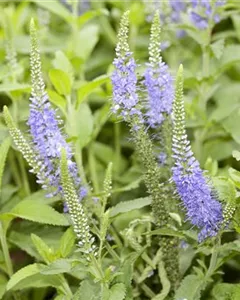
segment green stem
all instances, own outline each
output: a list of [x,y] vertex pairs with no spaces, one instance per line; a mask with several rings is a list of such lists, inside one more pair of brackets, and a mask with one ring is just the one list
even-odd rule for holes
[[93,264],[93,265],[98,272],[98,274],[101,280],[101,284],[104,285],[106,285],[106,283],[104,283],[104,274],[100,265],[93,254],[91,254],[91,260]]
[[[83,167],[82,158],[82,151],[81,146],[78,140],[74,143],[74,145],[76,150],[74,155],[77,165],[81,180],[82,180],[83,185],[87,186],[87,181]],[[75,116],[75,110],[73,105],[72,104],[71,97],[69,96],[66,97],[67,101],[67,119],[71,128],[75,126],[75,121],[76,123]]]
[[11,260],[8,248],[6,237],[1,221],[0,224],[0,236],[2,248],[5,262],[8,276],[11,277],[13,274],[13,269]]
[[9,160],[10,166],[12,173],[13,178],[17,186],[20,188],[22,185],[21,177],[18,169],[17,166],[15,159],[15,157],[12,150],[11,152],[10,150],[9,156]]
[[112,226],[114,225],[112,225],[109,230],[110,230],[110,233],[113,237],[115,242],[120,249],[122,249],[123,245],[122,242],[118,236],[117,232],[116,232],[114,227]]
[[[144,283],[142,282],[139,284],[142,290],[144,291],[145,295],[151,299],[157,295]],[[140,276],[139,274],[135,274],[134,276],[134,280],[135,280],[137,284],[138,282],[138,280]]]
[[[106,40],[107,41],[108,41],[114,48],[117,42],[116,34],[111,25],[109,21],[109,17],[108,19],[107,16],[101,16],[101,14],[98,18],[98,21],[102,30],[101,32]],[[97,10],[103,8],[103,4],[102,1],[92,1],[93,8]]]
[[98,178],[96,167],[96,163],[92,145],[90,144],[89,148],[88,149],[88,159],[90,172],[91,178],[93,185],[94,192],[98,193],[100,189]]
[[218,253],[216,250],[220,245],[221,244],[221,240],[220,235],[218,238],[217,236],[217,241],[215,245],[212,250],[211,260],[210,261],[209,267],[207,271],[206,276],[207,278],[212,276],[214,274],[216,267],[217,263]]
[[209,47],[208,45],[202,48],[203,55],[202,70],[202,76],[205,77],[209,77],[209,66],[210,60],[209,51]]
[[81,147],[79,142],[77,142],[76,141],[75,146],[76,151],[74,157],[75,155],[75,158],[78,168],[81,180],[82,180],[83,185],[87,186],[88,185],[87,182],[86,176],[84,171],[82,159],[82,152]]
[[120,258],[114,249],[112,249],[112,248],[108,242],[106,242],[106,247],[108,251],[116,261],[120,261]]
[[[6,270],[9,277],[10,278],[13,274],[13,268],[11,259],[7,243],[5,230],[4,230],[2,222],[0,222],[0,237],[1,243],[4,259],[6,266]],[[17,292],[13,292],[12,294],[14,299],[16,300],[20,300],[21,299],[19,294]]]
[[31,194],[29,183],[26,171],[24,164],[24,161],[22,155],[19,153],[17,153],[17,157],[20,167],[22,177],[22,181],[25,193],[27,196]]
[[115,123],[114,124],[114,136],[115,152],[115,163],[117,171],[119,169],[121,154],[121,145],[120,140],[121,128],[121,124],[117,122]]
[[65,279],[64,275],[60,274],[59,273],[59,278],[62,284],[63,292],[65,292],[67,296],[71,297],[68,299],[72,299],[72,297],[73,295],[71,290],[68,284],[66,279]]

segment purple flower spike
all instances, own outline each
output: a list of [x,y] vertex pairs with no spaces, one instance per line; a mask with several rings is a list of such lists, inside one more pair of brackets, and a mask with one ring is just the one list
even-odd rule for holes
[[30,101],[30,113],[28,121],[34,149],[37,153],[37,157],[41,170],[41,174],[37,174],[38,178],[37,182],[45,189],[51,189],[52,192],[47,195],[50,197],[59,193],[62,194],[62,190],[60,174],[60,166],[61,150],[65,149],[67,156],[69,173],[72,178],[79,193],[79,201],[86,195],[86,189],[81,186],[81,181],[78,175],[76,163],[72,161],[73,154],[71,149],[60,129],[60,121],[57,116],[55,111],[51,106],[48,95],[45,90],[45,86],[42,75],[41,66],[40,55],[37,42],[36,31],[33,21],[31,24],[31,51],[30,60],[31,68],[32,90]]
[[113,100],[115,104],[112,111],[116,112],[121,108],[123,117],[127,117],[130,114],[136,113],[135,108],[138,102],[137,87],[137,77],[135,72],[136,68],[136,63],[133,57],[132,58],[132,53],[126,53],[125,57],[121,57],[115,58],[114,62],[115,70],[112,75],[111,80],[112,78],[113,90]]
[[114,114],[120,110],[122,115],[125,120],[127,120],[132,116],[138,114],[141,118],[141,111],[137,108],[138,102],[137,85],[137,81],[136,68],[137,66],[132,53],[129,48],[128,41],[128,30],[129,25],[128,12],[123,15],[121,22],[118,37],[118,41],[116,49],[116,57],[113,63],[115,69],[111,77],[113,88],[113,100],[114,104],[112,108]]
[[164,62],[160,62],[157,68],[153,68],[150,64],[145,72],[144,77],[144,84],[147,90],[148,94],[148,100],[146,116],[147,116],[147,122],[150,126],[150,127],[154,128],[162,123],[164,119],[164,114],[170,114],[172,110],[172,105],[174,94],[173,84],[173,80],[171,76],[168,71],[168,67]]
[[186,212],[187,218],[192,224],[200,229],[200,232],[198,237],[200,242],[204,240],[205,238],[215,236],[220,228],[222,220],[223,220],[221,204],[213,197],[211,187],[208,183],[206,178],[205,178],[198,162],[195,158],[191,149],[190,143],[187,139],[185,127],[185,116],[183,98],[183,89],[182,68],[180,68],[177,78],[176,94],[173,109],[173,125],[174,123],[173,132],[173,144],[172,142],[173,158],[175,163],[172,169],[172,178],[176,186],[176,189],[181,199]]

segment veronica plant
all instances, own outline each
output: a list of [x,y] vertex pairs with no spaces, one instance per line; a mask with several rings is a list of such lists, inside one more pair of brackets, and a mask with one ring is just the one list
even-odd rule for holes
[[[72,151],[63,134],[59,126],[60,122],[55,111],[51,106],[48,96],[46,92],[41,70],[41,66],[40,55],[37,42],[37,35],[35,26],[32,19],[30,26],[31,40],[31,51],[30,60],[32,84],[32,91],[30,99],[30,113],[28,121],[30,132],[30,139],[24,136],[16,126],[5,106],[4,111],[4,117],[10,133],[18,149],[20,150],[30,166],[32,167],[31,171],[37,175],[37,182],[42,185],[42,189],[51,190],[51,193],[47,196],[52,196],[58,193],[65,199],[73,224],[74,229],[78,238],[82,240],[78,244],[83,250],[83,252],[90,253],[94,248],[92,246],[93,240],[89,232],[89,228],[87,224],[87,219],[81,204],[79,203],[86,194],[86,189],[82,187],[75,162],[72,159]],[[60,163],[61,153],[63,153],[62,165],[59,167]]]
[[32,20],[30,27],[31,39],[31,49],[30,62],[31,68],[32,88],[29,120],[28,121],[34,149],[38,154],[38,161],[42,163],[42,171],[49,182],[46,183],[40,179],[38,183],[42,184],[45,189],[51,187],[55,188],[54,194],[55,193],[61,192],[59,161],[62,147],[66,150],[69,161],[68,165],[70,173],[79,192],[80,201],[86,194],[86,190],[80,186],[81,179],[78,176],[76,163],[71,160],[73,155],[71,148],[66,142],[65,138],[59,127],[60,123],[55,111],[51,106],[48,95],[45,90],[45,86],[43,81],[41,69],[40,55],[37,43],[36,31],[34,23]]
[[201,229],[199,236],[199,242],[210,236],[215,236],[220,228],[223,219],[222,214],[222,208],[220,203],[215,199],[211,190],[212,189],[200,168],[198,161],[194,157],[190,144],[187,138],[185,127],[185,117],[183,97],[183,80],[182,67],[180,67],[177,78],[176,88],[176,92],[173,109],[174,122],[173,131],[173,156],[175,163],[173,169],[173,180],[176,185],[177,191],[183,203],[183,205],[186,210],[187,219],[194,225]]
[[[171,185],[168,181],[169,172],[163,173],[154,154],[154,147],[143,120],[147,118],[146,123],[150,123],[153,127],[162,123],[171,111],[171,107],[173,92],[172,81],[171,77],[167,71],[167,67],[161,62],[160,49],[160,35],[159,18],[157,14],[152,25],[150,44],[149,48],[150,54],[150,62],[145,73],[145,77],[144,84],[147,90],[148,100],[146,107],[146,115],[144,112],[144,102],[140,101],[138,94],[139,90],[136,74],[136,64],[129,49],[128,42],[128,30],[129,23],[127,11],[122,18],[118,36],[119,40],[116,49],[117,58],[114,60],[115,70],[112,75],[113,91],[113,108],[121,109],[121,114],[128,123],[138,152],[145,169],[144,177],[147,189],[152,199],[152,210],[155,224],[161,227],[171,225],[171,218],[169,214],[174,205],[174,199],[172,196],[172,190]],[[167,269],[167,272],[172,281],[176,283],[176,279],[178,271],[178,254],[177,243],[174,238],[162,238],[160,244]]]
[[160,49],[161,36],[160,33],[160,21],[157,13],[154,18],[151,33],[149,47],[149,62],[146,67],[144,74],[144,81],[143,83],[146,88],[148,97],[146,105],[147,109],[146,115],[149,126],[155,128],[162,124],[165,118],[166,117],[171,114],[172,108],[172,103],[174,95],[173,79],[169,72],[168,67],[162,60]]
[[[214,25],[220,21],[220,16],[218,12],[219,8],[224,5],[226,1],[218,0],[198,0],[186,1],[170,0],[165,2],[158,2],[156,6],[155,4],[154,11],[157,9],[161,12],[161,19],[164,24],[173,23],[179,25],[183,24],[184,20],[188,20],[193,26],[200,30],[205,30],[210,26]],[[177,37],[181,37],[186,33],[182,30],[177,30]],[[145,5],[148,6],[148,4]]]

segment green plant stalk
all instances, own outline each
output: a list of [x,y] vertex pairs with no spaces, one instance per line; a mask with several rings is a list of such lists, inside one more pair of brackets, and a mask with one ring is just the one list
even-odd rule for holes
[[221,237],[219,236],[217,236],[216,244],[214,246],[212,250],[212,253],[210,261],[209,267],[207,271],[206,276],[207,279],[211,277],[214,273],[217,265],[218,252],[215,250],[220,246],[221,242]]
[[[115,32],[112,27],[106,16],[99,16],[98,21],[100,25],[100,28],[102,28],[102,34],[103,34],[105,39],[111,44],[111,46],[115,47],[117,40]],[[103,6],[104,5],[100,2],[102,1],[92,1],[93,8],[96,9],[101,9]]]
[[116,231],[113,225],[111,225],[109,229],[111,235],[113,236],[114,240],[119,248],[120,250],[123,246],[123,244]]
[[[206,44],[201,47],[202,53],[202,78],[205,79],[209,77],[210,75],[210,53],[211,35],[212,27],[210,27],[206,30],[207,38]],[[206,102],[205,95],[207,94],[208,84],[208,83],[203,80],[202,84],[198,90],[199,102],[200,100],[199,105],[205,114],[206,108]],[[202,148],[202,144],[203,144],[206,133],[208,130],[207,126],[205,125],[203,129],[201,131],[200,138],[197,139],[196,154],[196,155],[200,162],[202,161],[202,157],[201,153],[203,153]]]
[[108,251],[116,261],[120,261],[120,258],[114,249],[113,250],[111,246],[107,241],[106,243],[106,247]]
[[24,189],[26,196],[30,195],[31,193],[31,192],[28,179],[27,173],[24,165],[24,161],[22,155],[19,153],[17,153],[17,157],[19,164],[22,176],[22,181]]
[[66,279],[65,279],[64,275],[60,274],[59,273],[59,277],[62,284],[63,291],[65,291],[67,296],[71,297],[69,298],[72,299],[73,295],[71,290]]
[[[157,295],[143,282],[142,281],[139,285],[142,290],[144,291],[145,295],[151,299]],[[138,283],[139,275],[140,274],[134,274],[134,279],[136,282],[137,283]]]
[[104,282],[104,274],[102,269],[99,263],[96,259],[94,255],[92,254],[91,253],[90,258],[92,263],[95,268],[95,269],[98,273],[98,275],[101,280],[101,289],[103,292],[104,287],[108,287],[107,286],[106,282]]
[[115,123],[114,124],[114,138],[115,154],[115,161],[116,169],[119,170],[120,161],[121,157],[121,145],[120,140],[121,128],[121,124],[117,122]]
[[[155,224],[160,227],[168,227],[172,220],[170,218],[169,213],[175,205],[174,199],[172,195],[172,187],[167,182],[169,178],[169,173],[162,174],[161,169],[155,159],[152,143],[145,129],[137,117],[131,121],[131,132],[134,139],[139,156],[145,168],[144,178],[147,189],[152,198],[152,211]],[[176,289],[178,285],[179,270],[178,241],[175,237],[164,237],[159,240],[159,245],[162,250],[163,256],[163,261],[167,263],[166,272],[171,284],[172,289]],[[137,133],[134,129],[136,124],[138,127]]]
[[[83,167],[82,158],[82,150],[80,146],[80,145],[78,140],[74,142],[74,145],[76,150],[74,155],[77,165],[81,180],[82,180],[83,184],[87,186],[87,182],[85,174]],[[74,107],[72,104],[70,95],[66,97],[67,101],[67,120],[71,122],[73,119],[74,122]],[[72,125],[70,122],[70,128]]]
[[92,181],[94,192],[98,193],[100,191],[100,187],[97,172],[96,167],[96,163],[95,156],[94,156],[92,144],[90,144],[88,148],[88,156],[89,168]]
[[20,174],[15,161],[15,157],[12,150],[10,150],[9,153],[9,162],[10,166],[12,173],[11,171],[14,180],[16,184],[19,188],[22,186],[22,182]]
[[87,181],[83,166],[82,157],[82,152],[81,147],[79,142],[78,141],[75,143],[75,147],[76,151],[74,155],[77,165],[80,175],[82,181],[85,186],[87,186]]
[[2,222],[0,222],[0,236],[2,248],[5,262],[8,275],[10,278],[13,274],[13,268],[9,252],[6,237],[6,235],[3,228]]
[[[0,222],[0,237],[1,243],[4,259],[6,266],[7,273],[9,277],[10,278],[13,274],[13,268],[11,259],[10,254],[8,248],[6,237],[6,233],[3,227],[3,225],[1,221]],[[12,294],[14,299],[16,300],[20,300],[21,299],[18,293],[17,292],[13,292]]]

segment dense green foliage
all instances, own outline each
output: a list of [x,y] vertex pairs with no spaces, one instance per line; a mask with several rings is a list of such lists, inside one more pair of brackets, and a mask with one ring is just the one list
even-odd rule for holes
[[[214,194],[222,204],[224,220],[219,235],[199,243],[197,236],[198,230],[186,221],[185,215],[170,178],[172,161],[168,160],[168,168],[159,168],[155,156],[162,146],[156,136],[162,136],[165,152],[170,154],[171,130],[165,127],[147,131],[136,117],[127,123],[112,112],[112,92],[111,77],[120,21],[125,11],[129,10],[129,33],[126,37],[138,63],[138,73],[142,74],[143,64],[147,62],[151,23],[147,22],[150,6],[147,1],[91,1],[87,10],[79,12],[78,1],[70,1],[67,6],[56,0],[46,1],[10,1],[0,3],[0,242],[0,299],[31,300],[53,299],[58,300],[143,300],[147,299],[160,300],[240,300],[240,209],[239,205],[240,171],[240,2],[229,0],[220,10],[221,22],[211,25],[205,30],[199,30],[186,20],[183,24],[166,24],[161,28],[162,56],[175,80],[180,63],[184,68],[184,83],[181,66],[178,75],[176,97],[181,99],[183,82],[187,133],[195,156],[214,186]],[[36,182],[35,174],[42,168],[36,164],[36,157],[29,142],[29,132],[26,124],[29,114],[29,101],[32,84],[29,58],[31,49],[29,25],[32,18],[36,22],[37,32],[32,21],[31,29],[39,45],[42,64],[42,74],[51,103],[64,121],[61,128],[74,150],[74,156],[82,182],[89,187],[88,196],[79,204],[73,181],[68,172],[68,162],[66,154],[63,150],[59,165],[64,198],[70,213],[63,213],[64,204],[60,196],[45,197],[46,193]],[[186,34],[181,38],[176,37],[177,29],[184,29]],[[155,41],[161,36],[155,31]],[[159,52],[151,54],[159,59]],[[137,124],[139,130],[137,135],[134,128]]]

